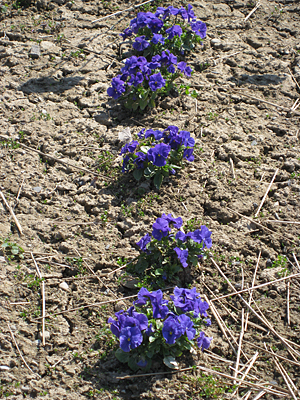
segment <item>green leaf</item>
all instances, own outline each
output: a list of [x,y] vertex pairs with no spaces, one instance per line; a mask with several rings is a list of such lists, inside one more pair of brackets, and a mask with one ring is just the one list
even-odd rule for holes
[[127,363],[129,360],[129,353],[125,352],[120,348],[118,348],[115,353],[116,358],[121,362],[123,363]]
[[133,104],[132,102],[132,107],[131,107],[133,111],[136,111],[138,107],[139,103],[138,102],[134,102]]
[[143,169],[135,169],[133,172],[133,174],[134,178],[138,181],[142,178],[143,174]]
[[158,267],[155,271],[155,275],[158,276],[164,275],[162,274],[164,273],[163,269],[159,268]]
[[128,364],[129,368],[133,370],[133,371],[137,371],[139,368],[139,367],[136,362],[136,361],[133,357],[129,357]]
[[[154,355],[154,352],[153,351],[149,351],[145,353],[147,358],[151,359]],[[149,341],[151,337],[150,335],[149,339]]]
[[170,170],[172,168],[177,169],[181,169],[181,166],[177,166],[177,165],[172,164],[170,165],[169,166]]
[[142,152],[146,154],[151,147],[152,146],[141,146],[140,149]]
[[154,186],[159,190],[161,186],[163,180],[163,176],[161,172],[159,172],[155,174],[154,179]]
[[144,176],[149,179],[151,177],[155,174],[155,171],[153,166],[148,166],[144,171]]
[[156,325],[157,329],[161,329],[163,327],[163,323],[159,320],[156,320]]
[[163,361],[166,366],[172,369],[177,369],[179,368],[179,364],[177,362],[174,357],[170,356],[165,356],[167,357],[164,357]]
[[12,247],[11,252],[13,255],[17,255],[19,253],[18,249],[13,248]]
[[148,99],[146,98],[142,98],[144,99],[139,100],[139,105],[141,110],[143,110],[147,107],[148,103]]
[[131,109],[132,107],[133,102],[132,99],[128,99],[124,104],[126,108],[127,108]]

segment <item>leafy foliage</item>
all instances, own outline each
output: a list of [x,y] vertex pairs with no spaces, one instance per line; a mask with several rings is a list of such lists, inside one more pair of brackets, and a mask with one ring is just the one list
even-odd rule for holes
[[170,126],[163,131],[149,129],[149,130],[142,129],[138,134],[139,141],[135,140],[124,146],[121,150],[121,154],[123,154],[123,163],[122,172],[128,172],[133,171],[134,178],[138,181],[144,177],[146,179],[153,179],[154,186],[159,190],[164,178],[175,174],[177,170],[182,168],[184,159],[190,162],[194,161],[193,150],[195,140],[190,136],[190,132],[186,131],[182,131],[178,132],[177,126]]
[[[202,225],[201,228],[186,234],[181,231],[182,223],[182,218],[173,218],[170,213],[169,215],[162,214],[162,217],[157,219],[153,225],[152,238],[148,233],[137,243],[141,252],[135,263],[130,264],[128,270],[130,272],[136,274],[142,278],[143,282],[153,287],[164,287],[166,282],[171,282],[174,278],[178,280],[178,272],[189,266],[196,266],[200,258],[204,257],[204,247],[210,248],[212,246],[211,233],[206,226]],[[176,234],[172,232],[171,226],[178,230]]]
[[190,289],[186,289],[175,287],[174,294],[170,296],[170,300],[164,300],[162,290],[151,292],[142,287],[138,294],[138,299],[127,311],[121,310],[115,314],[116,319],[109,318],[107,322],[111,324],[111,331],[120,340],[120,347],[115,354],[118,360],[123,363],[127,363],[130,368],[134,370],[141,368],[148,371],[151,367],[152,361],[155,357],[163,357],[164,364],[173,369],[179,368],[175,358],[181,356],[184,351],[190,351],[194,346],[196,341],[197,346],[203,350],[209,348],[212,338],[206,337],[202,329],[204,325],[209,326],[211,322],[206,312],[209,307],[208,303],[201,300],[200,294],[196,292],[196,288]]

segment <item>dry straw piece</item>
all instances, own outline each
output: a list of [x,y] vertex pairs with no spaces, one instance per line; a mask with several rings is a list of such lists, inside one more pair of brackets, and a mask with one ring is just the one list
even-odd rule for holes
[[23,233],[23,231],[21,226],[13,210],[8,203],[4,195],[0,189],[0,195],[2,198],[4,203],[11,215],[14,220],[19,231],[21,236]]
[[[45,284],[44,279],[41,283],[42,302],[42,342],[44,347],[45,345],[45,316],[46,312],[45,311],[46,307],[45,298]],[[31,253],[31,257],[34,263],[39,279],[43,279],[42,276],[42,275],[36,261],[33,255],[33,253]]]

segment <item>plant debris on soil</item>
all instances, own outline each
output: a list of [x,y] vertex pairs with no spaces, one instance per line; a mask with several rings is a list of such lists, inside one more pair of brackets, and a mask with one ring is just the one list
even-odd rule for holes
[[[178,78],[178,84],[189,85],[190,95],[171,96],[158,101],[156,108],[140,113],[130,113],[107,95],[106,91],[130,50],[130,40],[123,41],[119,35],[138,11],[171,5],[163,0],[157,0],[135,9],[139,2],[42,0],[0,0],[0,260],[0,330],[0,397],[19,400],[24,398],[53,399],[184,399],[237,398],[252,399],[299,398],[300,378],[300,236],[300,147],[299,143],[300,49],[300,6],[297,0],[260,1],[258,8],[253,1],[191,1],[196,17],[207,24],[207,38],[187,58],[195,72],[191,78]],[[106,322],[115,312],[129,307],[138,291],[137,280],[126,271],[125,265],[139,254],[136,244],[163,212],[183,219],[186,229],[196,229],[205,224],[212,232],[212,252],[195,268],[185,272],[184,283],[193,287],[210,303],[209,314],[212,324],[205,333],[213,338],[209,351],[189,353],[178,359],[179,370],[171,370],[158,360],[146,375],[142,369],[135,374],[117,360],[114,354],[118,346]],[[146,180],[137,183],[130,174],[122,174],[119,133],[127,129],[134,135],[142,128],[165,129],[170,124],[189,131],[196,141],[195,160],[174,176],[165,179],[159,192]],[[176,1],[172,5],[179,7],[188,3]]]

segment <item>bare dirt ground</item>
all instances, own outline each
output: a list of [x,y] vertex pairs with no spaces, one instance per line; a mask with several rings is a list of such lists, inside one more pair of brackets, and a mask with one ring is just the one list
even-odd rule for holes
[[[237,294],[218,301],[216,297],[300,272],[299,204],[300,196],[299,108],[292,109],[300,93],[300,6],[298,1],[261,1],[260,7],[245,21],[255,4],[247,1],[191,1],[197,17],[207,23],[207,38],[187,60],[196,71],[192,78],[182,80],[198,93],[197,102],[191,96],[168,98],[159,103],[157,108],[144,114],[130,113],[105,94],[111,79],[117,74],[130,47],[118,36],[137,12],[126,12],[92,23],[98,19],[131,6],[130,2],[65,0],[38,0],[25,8],[8,0],[0,3],[0,191],[14,211],[22,229],[21,235],[2,198],[0,205],[0,245],[5,244],[0,255],[0,320],[0,397],[51,399],[171,399],[230,398],[233,382],[227,377],[207,376],[199,369],[190,369],[172,374],[162,363],[155,363],[149,376],[127,378],[134,373],[117,361],[113,352],[117,346],[106,320],[130,301],[117,299],[137,294],[137,289],[122,279],[124,272],[109,273],[138,254],[135,244],[162,212],[175,214],[196,228],[205,223],[212,231],[212,255],[190,274],[189,283],[210,300],[212,324],[206,333],[214,338],[209,352],[192,354],[180,359],[180,368],[188,368],[193,365],[218,370],[232,377],[241,341],[240,369],[258,352],[258,356],[245,378],[250,384],[243,383],[233,398],[242,398],[250,389],[252,400],[260,390],[259,384],[284,392],[287,398],[293,398],[271,353],[275,352],[296,387],[300,388],[300,307],[299,276],[254,289],[247,329],[240,340],[242,314],[247,319],[247,308]],[[123,176],[120,169],[118,133],[128,126],[136,134],[142,127],[163,129],[172,124],[189,131],[197,139],[196,159],[179,174],[164,182],[159,193],[147,181],[138,184],[129,176]],[[274,175],[275,179],[256,218],[254,217]],[[44,344],[42,334],[43,297],[46,309]],[[266,399],[279,398],[277,393],[260,393]],[[249,300],[249,293],[241,293],[244,299]],[[176,1],[174,7],[187,4]]]

